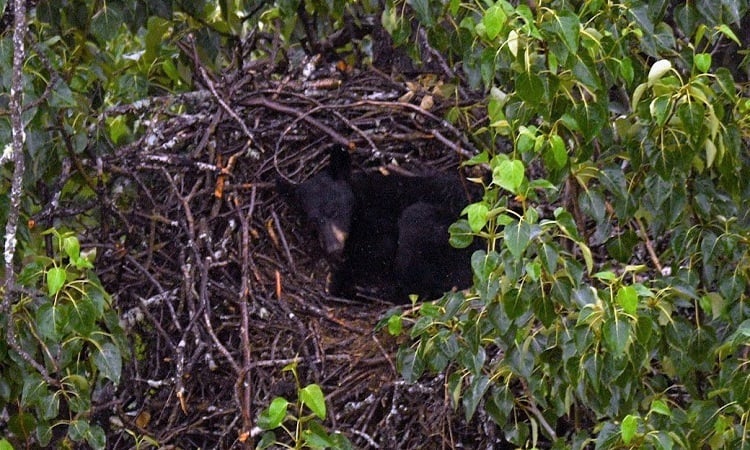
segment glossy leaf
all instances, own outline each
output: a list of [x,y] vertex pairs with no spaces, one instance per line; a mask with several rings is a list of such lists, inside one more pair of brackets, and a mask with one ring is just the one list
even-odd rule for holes
[[[477,233],[485,227],[487,223],[489,210],[486,204],[482,203],[473,203],[466,207],[465,211],[466,211],[468,222],[471,232]],[[457,231],[455,227],[453,231]]]
[[281,397],[275,397],[271,402],[268,408],[263,411],[258,418],[257,424],[261,429],[268,430],[274,429],[280,426],[283,422],[286,416],[289,403],[287,400]]
[[623,355],[627,347],[630,336],[630,326],[626,321],[621,318],[616,319],[612,318],[605,321],[602,330],[603,337],[607,348],[617,356]]
[[105,342],[101,347],[93,356],[94,363],[103,376],[107,378],[116,384],[120,383],[119,382],[122,370],[122,355],[118,347],[109,342]]
[[489,40],[494,40],[500,33],[504,26],[507,16],[501,7],[497,4],[488,8],[485,12],[482,21],[484,25],[486,34]]
[[543,99],[545,92],[544,85],[540,77],[535,74],[523,72],[517,75],[516,80],[516,91],[521,99],[533,105],[538,105]]
[[653,85],[657,81],[672,70],[672,63],[668,60],[663,59],[657,61],[653,64],[649,70],[648,77],[648,81],[649,85]]
[[545,160],[552,164],[552,168],[564,168],[568,161],[568,156],[563,139],[557,134],[549,135],[549,153],[551,157]]
[[80,258],[80,245],[79,241],[77,237],[72,235],[64,237],[62,242],[63,244],[63,248],[66,254],[72,262]]
[[639,417],[634,415],[627,415],[622,421],[620,430],[623,442],[627,445],[629,445],[636,433],[638,428],[638,423]]
[[505,237],[504,244],[515,258],[520,258],[530,243],[531,229],[530,225],[524,221],[514,221],[505,227]]
[[47,285],[48,291],[48,295],[55,296],[62,288],[65,284],[67,280],[67,273],[65,269],[60,267],[52,267],[47,271],[46,278]]
[[317,384],[311,384],[300,390],[299,395],[301,402],[311,410],[319,419],[325,419],[326,415],[326,409],[325,398],[321,389]]
[[333,441],[325,429],[318,422],[313,421],[308,423],[308,428],[302,432],[302,439],[307,447],[314,448],[328,448],[333,446]]
[[513,193],[517,193],[524,179],[524,166],[522,162],[517,160],[506,160],[499,163],[497,167],[493,170],[493,182],[503,188]]
[[695,55],[694,56],[694,63],[697,69],[702,73],[707,73],[711,67],[712,59],[710,53],[700,53]]
[[636,290],[631,286],[624,286],[619,288],[617,292],[616,297],[617,302],[623,309],[627,314],[634,315],[636,314],[638,303],[638,296]]
[[395,336],[400,335],[403,329],[403,324],[401,316],[397,314],[392,314],[388,319],[387,324],[387,328],[390,335]]
[[658,126],[663,126],[666,122],[669,117],[671,110],[671,100],[670,96],[661,96],[656,98],[650,103],[649,110],[652,117]]
[[482,375],[474,377],[471,381],[469,389],[464,394],[463,402],[466,420],[471,420],[478,406],[489,386],[490,381],[488,377]]

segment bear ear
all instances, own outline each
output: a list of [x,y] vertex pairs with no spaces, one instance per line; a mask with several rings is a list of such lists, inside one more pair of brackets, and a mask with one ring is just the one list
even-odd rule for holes
[[341,145],[336,145],[328,149],[329,157],[330,157],[328,169],[333,179],[338,180],[349,180],[351,173],[351,157],[349,151]]

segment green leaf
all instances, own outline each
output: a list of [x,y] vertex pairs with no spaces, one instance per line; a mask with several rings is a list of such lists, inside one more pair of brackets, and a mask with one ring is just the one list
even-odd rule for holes
[[657,399],[652,402],[651,406],[650,411],[667,417],[672,417],[672,413],[669,407],[666,402],[660,399]]
[[56,306],[50,302],[40,306],[35,315],[36,319],[37,329],[41,337],[53,342],[58,341],[66,331],[69,321],[69,309],[66,305]]
[[81,375],[70,375],[65,378],[65,382],[70,392],[69,405],[71,410],[78,413],[89,412],[91,405],[91,384],[94,380],[89,380],[85,377]]
[[262,412],[258,418],[257,423],[258,427],[264,430],[270,430],[279,427],[283,422],[286,416],[289,403],[287,400],[281,397],[275,397],[272,401],[268,408]]
[[398,367],[401,374],[407,381],[414,382],[421,376],[425,369],[425,364],[423,360],[417,356],[414,350],[409,348],[400,348],[398,354]]
[[602,88],[602,84],[593,62],[588,58],[583,55],[576,55],[576,62],[573,68],[573,73],[578,81],[594,92],[600,91]]
[[338,431],[335,431],[329,434],[329,438],[332,443],[331,448],[334,450],[355,450],[352,444],[349,440],[345,435]]
[[469,220],[461,219],[450,225],[448,230],[450,235],[449,244],[455,248],[465,248],[470,246],[474,239],[474,233],[468,221]]
[[387,324],[387,328],[390,335],[394,336],[398,336],[402,333],[403,327],[403,323],[401,315],[395,314],[388,318]]
[[517,194],[519,188],[522,184],[524,179],[524,166],[522,162],[518,160],[504,160],[499,163],[497,167],[493,170],[493,183],[512,193]]
[[556,23],[556,33],[563,42],[571,54],[576,54],[578,50],[579,37],[580,31],[580,22],[578,16],[577,16],[571,12],[563,10],[563,12],[559,15],[554,16],[552,20]]
[[707,73],[711,67],[712,59],[711,54],[707,53],[699,53],[694,56],[694,64],[698,71],[702,73]]
[[524,221],[514,221],[505,227],[505,235],[504,244],[515,258],[519,258],[522,256],[530,241],[531,231],[530,225]]
[[731,29],[728,25],[721,23],[717,28],[717,30],[729,38],[733,41],[738,45],[742,47],[743,45],[736,35]]
[[532,151],[536,148],[537,132],[537,128],[533,126],[530,127],[522,126],[519,129],[519,133],[516,146],[519,152],[523,153],[527,153]]
[[90,426],[89,422],[85,420],[74,420],[69,424],[68,429],[68,436],[74,441],[79,442],[84,440],[89,432]]
[[435,24],[435,16],[432,12],[430,6],[430,0],[411,0],[409,3],[413,9],[419,21],[420,22],[429,29]]
[[474,203],[467,206],[464,211],[466,212],[470,229],[473,233],[477,233],[483,229],[487,223],[489,210],[486,204],[481,202],[479,203]]
[[711,139],[706,139],[704,143],[705,150],[706,154],[706,167],[711,168],[715,160],[717,153],[717,148],[714,143]]
[[603,272],[598,272],[592,275],[596,278],[598,279],[607,281],[611,281],[616,280],[617,276],[614,272],[610,271],[601,271]]
[[63,268],[57,267],[53,267],[47,271],[46,278],[49,296],[54,297],[62,288],[65,284],[67,277],[67,271]]
[[555,306],[551,296],[541,296],[535,299],[534,300],[531,305],[535,315],[545,327],[551,327],[554,320],[558,317],[555,311]]
[[539,280],[541,276],[542,266],[541,262],[537,261],[532,261],[527,263],[524,267],[527,274],[531,279],[531,280],[535,282]]
[[271,431],[266,431],[268,432],[263,433],[260,440],[255,448],[262,450],[269,448],[276,444],[277,440],[275,433]]
[[671,96],[667,95],[656,97],[650,104],[649,107],[650,114],[657,124],[660,127],[664,126],[669,116],[671,109]]
[[307,447],[314,449],[323,449],[332,447],[334,443],[325,429],[320,424],[315,421],[308,422],[308,429],[304,430],[302,434],[302,439]]
[[91,448],[98,450],[104,449],[106,446],[106,435],[104,431],[100,426],[96,425],[91,425],[89,430],[85,437],[87,442]]
[[699,102],[691,102],[689,103],[682,103],[677,107],[676,112],[685,127],[685,131],[689,134],[697,134],[703,128],[705,120],[705,108],[703,104]]
[[97,367],[103,376],[117,384],[119,383],[122,369],[122,356],[118,347],[111,343],[108,342],[103,344],[99,350],[95,352],[93,358],[95,366]]
[[23,405],[30,405],[37,404],[45,397],[48,385],[43,380],[39,374],[30,374],[23,377],[23,385],[21,395],[21,401]]
[[15,434],[16,436],[28,438],[37,425],[36,418],[31,413],[20,412],[12,415],[7,422],[7,430],[11,433]]
[[657,444],[656,448],[663,450],[671,450],[674,446],[674,442],[671,436],[667,432],[663,431],[656,431],[658,432],[648,434],[649,439],[653,441]]
[[602,330],[604,341],[608,349],[617,356],[624,354],[627,346],[630,335],[630,326],[625,320],[617,320],[614,318],[610,318],[604,324]]
[[63,238],[62,242],[63,248],[65,252],[71,261],[77,260],[80,256],[80,245],[79,241],[77,237],[72,235],[68,235]]
[[467,422],[470,421],[474,414],[479,403],[483,397],[489,386],[489,378],[484,375],[473,377],[470,387],[464,394],[463,403]]
[[578,231],[578,228],[573,217],[569,212],[564,209],[560,207],[555,209],[554,214],[556,220],[558,225],[563,232],[577,242],[581,243],[581,239],[582,240]]
[[112,2],[106,2],[102,8],[91,18],[91,34],[101,43],[105,43],[115,38],[120,33],[120,28],[123,24],[123,19],[121,14],[117,9],[112,6]]
[[60,397],[51,392],[42,397],[39,402],[39,406],[40,418],[44,420],[50,420],[55,419],[58,415],[60,411]]
[[636,313],[638,302],[638,296],[635,288],[631,286],[624,286],[617,290],[616,299],[617,303],[621,306],[626,313],[631,315],[635,315]]
[[668,60],[662,59],[654,63],[650,69],[647,79],[650,86],[652,85],[661,78],[672,69],[672,63]]
[[640,102],[640,101],[648,87],[649,86],[645,83],[641,83],[634,89],[631,104],[632,104],[634,109],[637,107]]
[[88,336],[93,333],[97,332],[96,320],[98,319],[97,309],[92,299],[88,297],[84,297],[64,306],[69,306],[69,312],[70,326],[77,332],[84,336]]
[[624,81],[629,85],[633,82],[634,76],[634,70],[632,61],[629,57],[624,57],[619,63],[620,74]]
[[301,402],[311,410],[316,416],[322,420],[326,418],[326,407],[324,395],[320,387],[316,384],[311,384],[300,390],[299,395]]
[[0,450],[14,450],[13,446],[5,439],[0,439]]
[[484,14],[482,21],[485,27],[485,32],[489,40],[493,40],[500,34],[507,18],[506,14],[500,6],[496,4],[487,9]]
[[729,339],[729,341],[734,343],[735,345],[739,345],[746,344],[750,339],[750,319],[745,319],[739,326]]
[[627,445],[631,442],[637,431],[638,425],[639,416],[635,415],[627,415],[623,420],[621,424],[621,434],[623,442]]
[[555,169],[560,169],[566,166],[568,161],[568,154],[562,137],[556,134],[549,135],[549,156],[544,160]]
[[45,448],[49,447],[53,437],[53,426],[49,423],[41,422],[37,424],[35,432],[39,444]]
[[595,102],[591,103],[581,102],[574,107],[572,114],[579,129],[583,134],[586,139],[586,142],[590,142],[591,140],[600,136],[601,131],[604,126],[609,124],[609,114],[605,105],[601,102]]
[[521,99],[535,106],[540,104],[545,94],[545,88],[541,78],[538,75],[531,73],[524,72],[517,75],[515,85],[517,93]]

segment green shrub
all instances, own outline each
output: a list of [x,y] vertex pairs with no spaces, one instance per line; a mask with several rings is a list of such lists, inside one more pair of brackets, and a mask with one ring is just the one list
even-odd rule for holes
[[[298,363],[294,362],[284,367],[283,371],[293,373],[297,390],[297,401],[292,403],[283,397],[275,397],[266,409],[262,411],[257,420],[257,425],[261,430],[265,430],[257,446],[260,450],[269,448],[275,445],[295,449],[309,448],[316,449],[340,449],[344,450],[353,448],[349,440],[341,433],[328,433],[321,422],[326,418],[327,410],[324,395],[319,385],[313,384],[301,387],[296,367]],[[274,430],[283,431],[283,435],[278,437]]]
[[111,307],[111,301],[92,269],[93,253],[81,253],[78,239],[71,233],[61,233],[53,229],[43,233],[52,237],[53,251],[50,257],[39,253],[27,255],[18,279],[21,288],[18,300],[10,305],[10,313],[0,317],[0,334],[13,333],[15,344],[0,341],[0,408],[10,414],[7,430],[19,444],[34,442],[44,447],[51,443],[54,429],[65,430],[66,437],[75,442],[86,442],[91,448],[106,448],[105,431],[91,419],[92,396],[107,383],[118,384],[122,366],[123,338],[116,313]]
[[[476,284],[469,292],[449,294],[435,304],[425,304],[411,320],[414,344],[400,352],[400,366],[407,379],[415,380],[425,371],[447,371],[454,404],[462,405],[469,419],[481,405],[515,445],[532,447],[544,439],[556,448],[741,448],[748,445],[750,313],[747,288],[750,271],[750,195],[746,116],[749,100],[735,86],[734,74],[746,63],[735,57],[736,67],[718,67],[713,56],[739,42],[732,28],[748,10],[746,2],[725,0],[718,6],[633,1],[537,2],[534,9],[527,4],[450,2],[444,5],[430,1],[412,2],[414,16],[429,30],[433,46],[462,61],[469,80],[488,88],[487,123],[474,137],[486,150],[466,164],[487,164],[492,171],[483,200],[466,208],[466,217],[452,227],[452,243],[463,246],[471,235],[487,239],[487,251],[475,252],[471,262]],[[388,14],[409,9],[391,3]],[[499,152],[508,141],[513,151]],[[706,7],[717,14],[700,15]]]

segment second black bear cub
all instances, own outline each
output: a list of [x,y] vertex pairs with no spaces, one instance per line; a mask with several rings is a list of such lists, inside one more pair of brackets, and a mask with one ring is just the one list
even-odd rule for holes
[[339,146],[330,151],[330,162],[325,170],[303,183],[292,188],[297,201],[316,229],[320,244],[333,270],[327,287],[330,294],[354,299],[359,289],[392,301],[406,302],[409,294],[436,297],[453,288],[464,288],[471,284],[470,249],[456,249],[450,246],[448,228],[458,217],[469,200],[459,178],[447,176],[411,176],[398,174],[364,173],[352,173],[350,154]]

